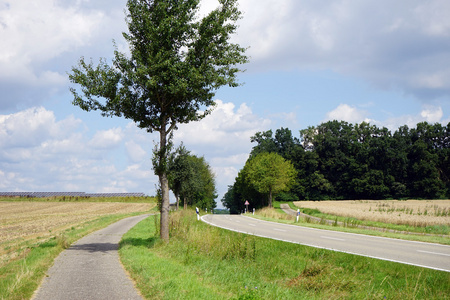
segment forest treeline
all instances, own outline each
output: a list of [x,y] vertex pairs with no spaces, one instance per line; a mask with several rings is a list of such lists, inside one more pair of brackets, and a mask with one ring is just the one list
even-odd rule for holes
[[[288,128],[277,129],[273,135],[272,130],[257,133],[250,139],[255,144],[249,156],[249,160],[264,152],[273,152],[292,162],[297,172],[296,180],[289,192],[277,194],[276,199],[283,201],[306,200],[376,199],[404,199],[408,198],[425,199],[450,198],[450,123],[445,126],[438,124],[418,123],[415,129],[402,125],[393,134],[386,127],[380,128],[365,122],[358,124],[350,124],[344,121],[331,121],[299,131],[299,138],[294,137]],[[260,193],[247,180],[243,168],[221,201],[233,213],[241,212],[247,199],[253,207],[259,208],[267,205],[267,196]]]

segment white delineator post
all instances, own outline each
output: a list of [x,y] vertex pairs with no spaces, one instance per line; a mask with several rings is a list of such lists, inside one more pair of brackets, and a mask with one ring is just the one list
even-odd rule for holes
[[197,206],[196,208],[197,220],[200,220],[199,213],[199,209]]
[[299,217],[300,213],[299,208],[297,211],[296,222],[300,221],[299,220]]

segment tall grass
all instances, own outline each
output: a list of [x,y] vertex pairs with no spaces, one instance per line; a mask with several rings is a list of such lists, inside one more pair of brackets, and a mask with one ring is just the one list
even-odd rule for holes
[[171,238],[169,243],[161,242],[156,232],[154,217],[149,217],[124,235],[119,251],[122,261],[146,299],[446,299],[450,293],[449,273],[357,256],[241,234],[213,227],[196,220],[195,211],[182,211],[171,214]]

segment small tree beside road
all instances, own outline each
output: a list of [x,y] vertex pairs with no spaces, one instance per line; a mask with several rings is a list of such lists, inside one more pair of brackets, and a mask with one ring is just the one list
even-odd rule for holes
[[288,191],[295,182],[297,172],[291,162],[285,159],[281,156],[275,153],[264,152],[257,155],[253,158],[249,160],[244,168],[249,182],[257,191],[268,195],[268,203],[269,207],[272,207],[272,197],[282,191]]

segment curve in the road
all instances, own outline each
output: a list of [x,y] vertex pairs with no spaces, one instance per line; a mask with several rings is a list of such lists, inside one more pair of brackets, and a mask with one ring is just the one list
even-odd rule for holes
[[429,243],[410,241],[358,234],[311,228],[265,221],[239,215],[204,215],[201,219],[208,224],[230,230],[247,234],[320,248],[395,262],[433,269],[441,271],[450,272],[450,246]]

